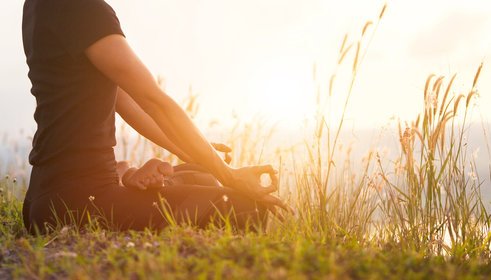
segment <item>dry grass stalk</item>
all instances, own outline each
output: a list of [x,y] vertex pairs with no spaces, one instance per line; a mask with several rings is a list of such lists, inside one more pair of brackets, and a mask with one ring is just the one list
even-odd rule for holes
[[370,20],[366,22],[362,30],[362,34],[361,36],[363,37],[370,26],[373,25],[373,21],[370,21]]

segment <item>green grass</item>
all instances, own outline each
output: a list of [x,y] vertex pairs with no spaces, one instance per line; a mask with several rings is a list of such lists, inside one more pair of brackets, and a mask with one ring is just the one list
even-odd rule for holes
[[307,224],[294,217],[289,217],[283,224],[272,220],[269,227],[265,232],[237,234],[230,230],[213,228],[201,230],[183,226],[170,227],[162,232],[109,232],[94,226],[79,230],[67,227],[45,236],[35,237],[28,235],[22,225],[21,212],[21,202],[6,191],[8,180],[1,182],[2,194],[0,209],[2,220],[0,227],[0,278],[47,279],[60,278],[83,279],[162,279],[271,279],[382,279],[485,279],[491,276],[491,266],[488,254],[477,254],[467,258],[430,254],[425,250],[410,249],[398,242],[378,239],[364,240],[348,235],[341,230],[324,228],[320,231],[306,230]]

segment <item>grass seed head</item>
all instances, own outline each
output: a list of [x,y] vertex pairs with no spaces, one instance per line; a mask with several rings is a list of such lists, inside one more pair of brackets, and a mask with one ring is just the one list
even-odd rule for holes
[[477,70],[476,74],[475,74],[473,82],[473,87],[472,85],[473,89],[477,84],[479,78],[483,65],[483,63],[481,63]]
[[385,12],[387,7],[387,3],[385,3],[381,10],[379,14],[379,20],[383,18]]
[[369,20],[369,21],[366,22],[362,30],[362,37],[363,37],[368,29],[373,23],[373,22]]
[[357,47],[354,60],[353,63],[353,70],[352,68],[353,73],[356,73],[357,67],[358,69],[358,64],[360,52],[360,42],[357,42]]
[[340,54],[342,54],[344,51],[344,49],[346,45],[348,37],[348,34],[345,34],[340,48],[339,53]]

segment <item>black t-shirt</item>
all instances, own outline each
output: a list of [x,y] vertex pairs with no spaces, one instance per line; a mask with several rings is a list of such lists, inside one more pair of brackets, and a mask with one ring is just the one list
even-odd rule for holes
[[34,115],[38,128],[33,140],[33,148],[28,159],[34,167],[41,166],[71,158],[75,161],[83,161],[89,164],[97,153],[111,152],[115,142],[115,111],[116,85],[95,68],[85,56],[84,51],[91,45],[103,37],[113,34],[123,34],[119,21],[112,8],[102,0],[25,0],[22,28],[24,48],[29,68],[29,77],[32,83],[32,93],[36,98],[37,105]]

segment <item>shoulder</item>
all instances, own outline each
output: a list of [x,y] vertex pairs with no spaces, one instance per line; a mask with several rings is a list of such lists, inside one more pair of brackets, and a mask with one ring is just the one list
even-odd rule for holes
[[37,4],[45,9],[51,9],[54,11],[62,11],[80,9],[95,7],[103,8],[107,8],[111,9],[110,5],[103,0],[40,0],[28,0],[25,2],[38,2]]
[[88,21],[103,17],[116,17],[116,14],[112,7],[103,0],[33,0],[44,3],[41,9],[44,14],[49,14],[52,18],[52,22],[60,24],[67,21]]

